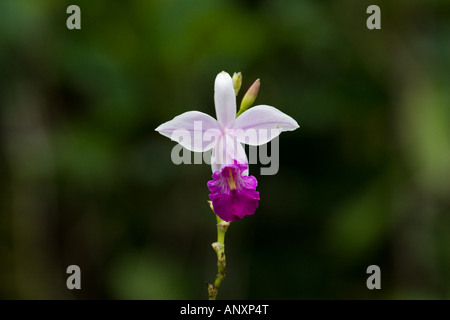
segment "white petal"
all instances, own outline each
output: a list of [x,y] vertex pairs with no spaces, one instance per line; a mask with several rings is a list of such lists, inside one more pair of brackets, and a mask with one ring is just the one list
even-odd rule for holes
[[217,143],[220,132],[220,126],[216,119],[204,113],[196,111],[189,111],[177,116],[173,119],[158,126],[155,130],[174,141],[178,142],[180,144],[185,148],[191,151],[198,152],[206,151],[212,148]]
[[236,119],[235,126],[235,131],[234,133],[238,141],[247,144],[256,146],[264,144],[276,137],[283,131],[291,131],[296,129],[299,127],[296,121],[292,118],[284,113],[273,107],[265,105],[260,105],[251,108],[243,113]]
[[[238,142],[232,135],[228,134],[222,134],[219,139],[218,142],[214,148],[212,153],[211,160],[212,171],[214,172],[219,170],[228,165],[234,165],[235,161],[242,164],[244,163],[248,163],[247,157],[244,149],[241,143]],[[248,169],[242,174],[247,175],[248,173]]]
[[236,114],[236,97],[232,80],[231,76],[223,71],[218,74],[215,80],[215,86],[214,99],[217,119],[220,124],[224,128],[230,128],[235,120]]

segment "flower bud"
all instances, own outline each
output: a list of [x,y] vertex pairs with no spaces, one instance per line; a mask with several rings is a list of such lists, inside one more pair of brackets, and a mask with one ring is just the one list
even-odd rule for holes
[[232,78],[233,82],[233,84],[236,96],[237,96],[239,91],[241,87],[242,81],[242,77],[241,72],[237,72],[239,73],[234,73]]
[[251,107],[257,97],[259,91],[260,85],[260,81],[261,80],[257,79],[248,90],[244,96],[241,102],[240,109],[237,115],[238,116],[248,109],[250,107]]

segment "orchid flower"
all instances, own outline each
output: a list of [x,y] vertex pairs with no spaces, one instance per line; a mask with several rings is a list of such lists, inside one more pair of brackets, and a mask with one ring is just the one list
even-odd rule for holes
[[259,195],[255,190],[257,183],[255,177],[248,177],[248,161],[242,143],[257,146],[267,143],[284,131],[292,131],[299,127],[295,120],[272,106],[264,105],[255,106],[245,111],[236,118],[236,96],[232,78],[227,72],[221,72],[216,76],[214,98],[217,120],[207,114],[197,111],[188,111],[157,127],[156,131],[174,140],[190,151],[203,152],[212,149],[211,163],[213,174],[213,180],[208,183],[208,187],[212,193],[210,197],[213,203],[214,210],[224,221],[232,221],[255,212]]

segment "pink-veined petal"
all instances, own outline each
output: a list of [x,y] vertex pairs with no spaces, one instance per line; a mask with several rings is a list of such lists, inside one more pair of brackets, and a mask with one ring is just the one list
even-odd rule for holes
[[157,131],[161,134],[180,144],[185,148],[191,151],[197,152],[201,152],[209,150],[217,143],[220,132],[220,126],[216,119],[204,113],[196,111],[190,111],[182,114],[169,121],[162,124],[155,129]]
[[223,128],[230,128],[235,120],[236,114],[236,97],[232,80],[231,76],[223,71],[217,75],[215,81],[215,86],[214,99],[217,119],[220,124]]
[[[228,165],[232,165],[236,162],[240,164],[248,164],[247,156],[244,148],[241,143],[236,140],[232,134],[225,133],[220,136],[216,145],[214,146],[211,157],[211,161],[212,171],[215,172],[219,170]],[[248,168],[244,171],[244,175],[248,175]]]
[[293,118],[273,107],[265,105],[260,105],[251,108],[243,113],[235,120],[234,133],[238,141],[249,145],[258,146],[267,143],[284,131],[291,131],[297,129],[299,126]]

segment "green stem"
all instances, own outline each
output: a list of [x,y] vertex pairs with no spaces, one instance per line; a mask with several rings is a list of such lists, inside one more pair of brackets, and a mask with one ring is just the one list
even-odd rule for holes
[[212,243],[212,246],[215,251],[217,255],[217,266],[218,270],[214,284],[208,284],[208,294],[209,300],[215,300],[220,286],[225,276],[226,263],[225,250],[224,239],[225,241],[225,234],[229,226],[229,222],[224,221],[216,215],[217,221],[217,242]]

